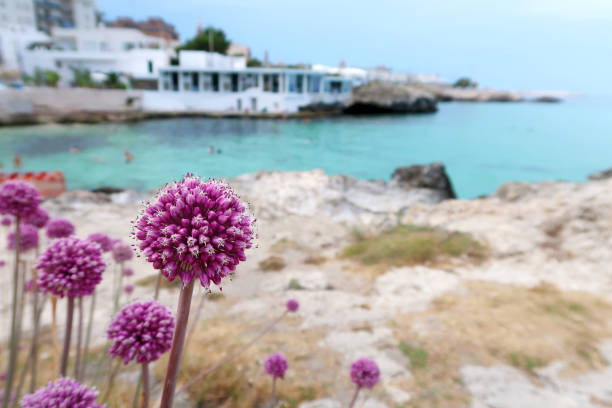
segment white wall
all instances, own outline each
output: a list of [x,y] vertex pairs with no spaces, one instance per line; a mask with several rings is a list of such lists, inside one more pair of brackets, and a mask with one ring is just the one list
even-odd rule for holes
[[172,47],[164,39],[157,37],[149,36],[136,29],[128,28],[106,27],[99,27],[90,29],[76,29],[54,28],[52,31],[52,38],[55,43],[65,49],[88,52],[95,51],[118,52],[124,52],[133,49],[164,49],[168,50]]
[[0,28],[0,70],[9,71],[19,71],[21,68],[21,64],[22,56],[28,45],[34,42],[42,42],[50,40],[45,34],[37,31],[33,28],[27,29],[6,29]]
[[[36,50],[28,50],[24,52],[23,69],[28,75],[33,75],[37,68],[44,70],[53,70],[59,73],[61,77],[60,82],[66,84],[73,80],[73,68],[84,69],[94,72],[108,73],[113,72],[126,74],[139,79],[149,79],[154,80],[158,78],[158,70],[163,67],[167,67],[169,58],[167,52],[163,50],[135,50],[127,52],[110,53],[106,52],[83,52]],[[148,61],[153,63],[152,72],[148,71]]]
[[0,28],[17,29],[35,29],[36,26],[34,4],[34,0],[0,0]]
[[[143,92],[142,106],[144,110],[153,111],[160,111],[229,112],[242,112],[247,111],[252,112],[252,99],[256,97],[257,113],[261,113],[264,109],[268,113],[294,113],[298,111],[300,106],[304,106],[313,103],[322,102],[327,103],[342,102],[348,98],[350,94],[333,95],[317,94],[289,94],[262,92],[258,89],[251,89],[244,92],[231,93],[217,92],[181,92],[147,91]],[[239,99],[241,103],[242,109],[238,110]]]
[[80,29],[92,29],[96,27],[96,19],[97,5],[95,0],[72,0],[73,4],[73,17],[75,28]]
[[246,57],[240,56],[228,56],[220,54],[203,51],[193,51],[185,50],[183,51],[179,51],[179,65],[183,68],[208,69],[241,69],[246,68]]

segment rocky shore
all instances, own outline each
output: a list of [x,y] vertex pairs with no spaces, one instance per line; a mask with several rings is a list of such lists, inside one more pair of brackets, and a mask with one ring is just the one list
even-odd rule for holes
[[[201,316],[202,328],[193,340],[201,347],[240,340],[235,333],[265,324],[288,297],[296,297],[301,306],[297,317],[291,318],[263,339],[231,381],[257,387],[261,360],[273,349],[287,354],[291,366],[280,389],[295,392],[295,405],[304,408],[333,408],[346,406],[351,390],[346,367],[356,356],[371,356],[381,365],[382,383],[362,396],[361,407],[541,407],[545,408],[604,407],[612,405],[612,370],[604,363],[612,359],[612,179],[601,176],[584,183],[554,182],[505,184],[492,196],[473,200],[453,200],[451,183],[440,164],[399,169],[391,182],[357,180],[347,176],[329,176],[319,170],[300,172],[259,172],[238,177],[228,181],[248,201],[258,220],[259,241],[234,279],[223,287],[223,296],[207,299]],[[345,256],[346,248],[358,239],[362,242],[400,224],[469,236],[487,249],[487,258],[476,263],[464,258],[402,265],[362,264]],[[55,216],[65,216],[75,222],[80,237],[101,230],[114,237],[129,240],[130,222],[148,195],[128,191],[112,194],[72,191],[43,204]],[[134,262],[136,289],[131,298],[150,298],[151,287],[142,284],[155,273],[140,257]],[[104,344],[104,328],[110,317],[109,307],[101,306],[96,312],[95,340]],[[111,279],[104,279],[98,299],[100,305],[111,305]],[[173,308],[177,292],[170,286],[162,290],[161,300]],[[268,271],[262,262],[273,256],[281,260],[280,270]],[[196,394],[185,394],[181,399],[182,407],[196,406]],[[1,325],[7,325],[8,299],[1,299]],[[137,377],[126,372],[121,379],[128,383]],[[0,284],[8,285],[9,274],[0,274]],[[226,402],[224,406],[247,407],[238,402]],[[9,259],[3,242],[0,259]]]

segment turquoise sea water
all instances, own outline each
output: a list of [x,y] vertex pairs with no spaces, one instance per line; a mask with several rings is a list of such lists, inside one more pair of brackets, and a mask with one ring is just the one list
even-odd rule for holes
[[[320,168],[331,174],[343,173],[366,179],[388,179],[395,167],[435,161],[444,161],[459,197],[470,198],[493,192],[502,183],[508,181],[532,181],[558,179],[578,181],[585,179],[588,173],[612,166],[612,99],[579,97],[559,104],[514,103],[443,103],[437,114],[417,116],[348,117],[313,120],[309,123],[292,120],[189,119],[154,120],[130,124],[77,125],[54,125],[0,128],[0,159],[5,171],[12,171],[12,157],[16,152],[23,157],[23,171],[61,170],[65,173],[69,189],[108,186],[127,187],[142,190],[156,187],[190,172],[205,176],[228,177],[263,169],[302,170]],[[126,165],[123,152],[127,147],[136,158]],[[208,154],[209,145],[221,150],[220,154]],[[69,153],[72,146],[80,148],[78,153]]]

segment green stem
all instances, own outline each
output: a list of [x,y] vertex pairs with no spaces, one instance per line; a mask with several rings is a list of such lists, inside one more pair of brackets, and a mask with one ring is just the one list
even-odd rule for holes
[[65,377],[67,372],[68,359],[71,340],[73,318],[74,306],[74,297],[68,297],[67,302],[67,311],[65,332],[64,341],[61,358],[60,365],[60,376]]
[[357,400],[360,389],[359,385],[358,387],[357,385],[356,388],[354,392],[353,396],[349,405],[349,408],[353,408]]
[[188,321],[194,285],[196,278],[193,278],[187,285],[183,285],[180,292],[176,317],[176,324],[165,378],[164,381],[160,408],[171,408],[173,405],[174,396],[183,349]]
[[80,378],[84,377],[86,369],[86,365],[89,352],[90,339],[92,333],[95,307],[96,299],[96,291],[94,291],[91,297],[88,323],[85,340],[84,351],[82,362],[79,374]]
[[9,354],[6,380],[4,389],[3,402],[2,407],[8,407],[9,405],[15,376],[17,359],[18,347],[17,318],[19,279],[19,270],[20,240],[20,217],[16,217],[15,228],[15,251],[13,281],[13,291],[11,315],[11,321],[9,347]]

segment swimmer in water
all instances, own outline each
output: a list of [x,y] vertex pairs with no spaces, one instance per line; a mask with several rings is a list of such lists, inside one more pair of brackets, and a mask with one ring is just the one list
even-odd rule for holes
[[126,148],[124,152],[125,158],[125,163],[130,163],[134,158],[134,156],[130,153],[129,149]]
[[15,154],[13,160],[13,164],[15,168],[20,168],[22,164],[22,159],[20,155],[19,154]]
[[211,154],[213,154],[215,151],[214,147],[212,146],[211,145],[208,149],[208,153]]
[[80,151],[80,149],[78,147],[74,146],[72,147],[71,147],[69,151],[71,152],[69,153],[76,153]]

